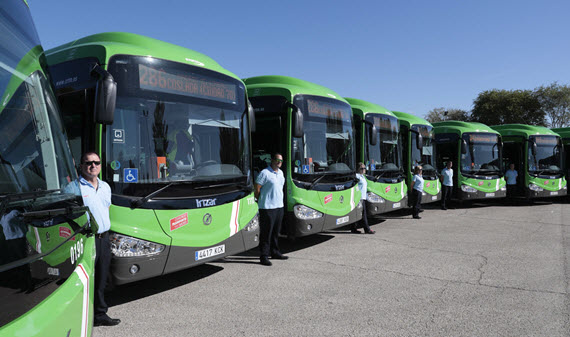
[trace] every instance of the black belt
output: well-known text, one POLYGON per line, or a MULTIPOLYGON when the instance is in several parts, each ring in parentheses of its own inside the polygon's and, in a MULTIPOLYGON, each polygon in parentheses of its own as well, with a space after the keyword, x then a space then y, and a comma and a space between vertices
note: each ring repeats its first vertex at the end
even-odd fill
POLYGON ((95 234, 96 239, 97 238, 101 238, 100 239, 105 237, 106 234, 108 234, 108 231, 104 231, 106 232, 100 233, 95 234))

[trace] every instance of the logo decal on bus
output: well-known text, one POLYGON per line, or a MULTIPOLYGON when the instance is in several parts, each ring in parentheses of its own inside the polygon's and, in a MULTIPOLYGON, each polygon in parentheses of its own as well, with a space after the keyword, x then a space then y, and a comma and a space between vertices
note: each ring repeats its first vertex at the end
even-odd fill
POLYGON ((324 204, 326 204, 332 201, 333 197, 332 193, 324 197, 324 204))
POLYGON ((477 184, 480 186, 484 185, 483 184, 483 182, 481 181, 477 184))
POLYGON ((550 182, 547 180, 545 180, 544 183, 546 185, 550 182))
POLYGON ((211 214, 207 213, 206 213, 203 218, 203 224, 206 225, 210 225, 212 221, 212 217, 211 214))
POLYGON ((343 185, 335 185, 335 189, 338 191, 344 190, 345 186, 343 185))
POLYGON ((388 186, 385 188, 385 193, 386 193, 390 192, 391 188, 392 187, 388 186))
POLYGON ((340 196, 339 201, 341 204, 344 202, 344 197, 342 196, 340 196))
POLYGON ((202 199, 196 200, 196 203, 198 208, 211 206, 215 206, 216 204, 216 198, 212 199, 202 199))
POLYGON ((170 219, 170 230, 172 231, 181 227, 187 224, 188 224, 188 213, 184 213, 184 214, 178 216, 172 219, 170 219))

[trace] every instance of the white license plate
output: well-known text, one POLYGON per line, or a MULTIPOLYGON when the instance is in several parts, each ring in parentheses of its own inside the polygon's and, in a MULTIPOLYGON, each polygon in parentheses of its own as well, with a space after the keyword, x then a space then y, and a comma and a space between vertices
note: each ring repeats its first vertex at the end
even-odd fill
POLYGON ((487 193, 486 192, 485 197, 494 197, 495 195, 495 193, 487 193))
POLYGON ((346 216, 336 219, 336 225, 338 225, 346 223, 349 221, 349 216, 346 216))
POLYGON ((401 207, 401 203, 399 201, 398 203, 394 203, 393 206, 393 208, 400 208, 401 207))
POLYGON ((198 251, 195 252, 195 261, 223 254, 225 253, 225 245, 226 244, 218 246, 209 248, 198 251))
POLYGON ((553 191, 549 193, 551 194, 549 195, 558 195, 558 191, 553 191))
POLYGON ((437 200, 437 196, 433 196, 432 195, 431 200, 437 200))

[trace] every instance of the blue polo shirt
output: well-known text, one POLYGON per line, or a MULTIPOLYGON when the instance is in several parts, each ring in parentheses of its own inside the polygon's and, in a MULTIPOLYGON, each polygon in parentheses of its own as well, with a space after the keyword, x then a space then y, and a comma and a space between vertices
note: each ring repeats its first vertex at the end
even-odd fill
POLYGON ((358 181, 358 186, 361 192, 361 199, 364 200, 362 201, 367 200, 367 182, 365 178, 362 174, 358 174, 357 172, 356 177, 358 178, 359 182, 358 181))
POLYGON ((505 176, 508 185, 516 185, 516 179, 518 175, 518 172, 515 170, 507 170, 505 174, 505 176))
POLYGON ((448 186, 453 186, 453 171, 454 170, 446 168, 443 169, 441 173, 443 177, 443 185, 448 186))
POLYGON ((417 174, 415 175, 414 175, 412 180, 413 184, 413 189, 420 191, 418 192, 423 192, 424 181, 423 177, 417 174))
POLYGON ((275 209, 284 207, 283 199, 284 197, 283 192, 283 188, 285 181, 283 173, 279 168, 276 173, 273 169, 269 166, 261 171, 256 180, 256 183, 261 186, 258 202, 259 209, 275 209))
POLYGON ((111 204, 111 190, 108 184, 98 178, 98 187, 96 190, 93 185, 87 181, 81 176, 79 180, 82 198, 85 206, 88 206, 90 211, 94 217, 99 227, 98 229, 98 233, 103 233, 109 230, 111 226, 109 214, 109 208, 111 204))

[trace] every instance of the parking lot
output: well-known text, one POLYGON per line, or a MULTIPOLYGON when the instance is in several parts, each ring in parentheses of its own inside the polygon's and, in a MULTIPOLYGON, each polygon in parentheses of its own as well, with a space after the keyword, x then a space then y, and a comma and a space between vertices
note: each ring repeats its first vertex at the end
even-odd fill
POLYGON ((443 212, 435 206, 427 206, 421 220, 413 220, 405 213, 388 214, 373 227, 376 235, 352 234, 346 229, 298 239, 294 242, 282 241, 282 250, 291 258, 286 261, 274 261, 271 267, 260 266, 256 250, 188 270, 116 288, 108 293, 109 315, 123 320, 119 326, 94 328, 93 336, 550 336, 570 336, 570 298, 568 294, 570 243, 570 205, 561 200, 549 201, 532 205, 500 206, 479 203, 443 212))

